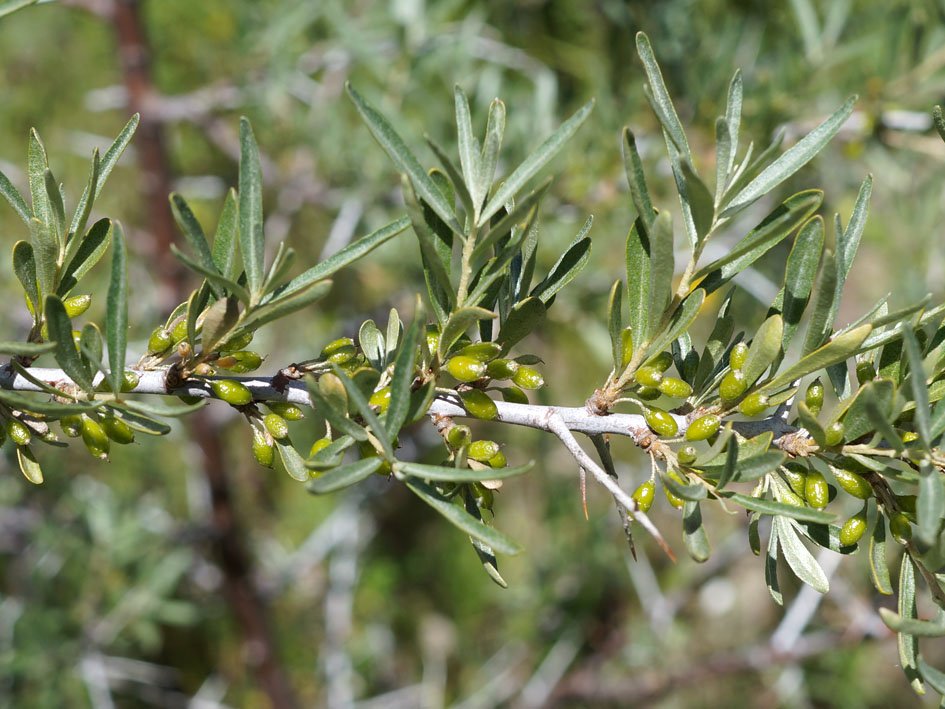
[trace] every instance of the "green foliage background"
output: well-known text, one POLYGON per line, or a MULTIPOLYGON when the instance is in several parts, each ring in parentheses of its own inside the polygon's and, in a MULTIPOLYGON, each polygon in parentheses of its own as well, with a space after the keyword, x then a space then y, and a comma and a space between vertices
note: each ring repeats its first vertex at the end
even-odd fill
MULTIPOLYGON (((421 146, 423 133, 454 147, 452 84, 464 86, 479 130, 496 94, 509 106, 504 159, 513 164, 592 95, 599 101, 589 121, 553 163, 558 176, 543 207, 547 269, 590 213, 595 216, 591 262, 529 346, 546 361, 544 402, 578 406, 608 374, 610 352, 605 323, 608 285, 622 273, 624 241, 632 213, 619 153, 619 128, 629 123, 662 183, 649 186, 666 204, 670 182, 657 125, 646 105, 632 38, 641 28, 650 36, 699 163, 712 164, 712 127, 734 67, 742 67, 745 81, 744 131, 760 144, 786 121, 789 142, 857 92, 857 115, 818 159, 779 190, 825 187, 824 213, 848 213, 866 172, 876 175, 871 215, 839 319, 842 324, 890 290, 898 306, 943 288, 945 246, 940 233, 944 145, 928 131, 890 128, 904 110, 922 118, 945 95, 945 9, 931 0, 772 3, 739 1, 398 2, 165 0, 143 3, 159 107, 170 115, 173 98, 188 94, 203 112, 165 123, 168 151, 178 188, 206 224, 214 224, 226 187, 236 183, 237 161, 224 149, 241 113, 250 116, 274 177, 265 198, 270 229, 287 228, 301 264, 316 262, 340 210, 360 214, 355 234, 367 233, 401 214, 398 178, 342 93, 347 79, 384 111, 412 146, 421 146)), ((249 431, 220 405, 219 422, 247 538, 286 669, 303 704, 319 705, 347 690, 362 699, 425 682, 435 704, 527 706, 558 672, 574 685, 623 688, 623 695, 576 698, 578 705, 620 705, 636 691, 664 706, 731 705, 887 706, 915 702, 896 665, 895 637, 868 612, 883 602, 869 584, 864 553, 845 560, 833 592, 822 602, 807 631, 828 634, 827 652, 754 670, 739 659, 765 644, 783 616, 765 592, 761 562, 749 553, 741 518, 715 514, 708 524, 715 553, 708 565, 670 564, 648 539, 637 539, 638 563, 631 560, 609 498, 590 487, 585 521, 573 461, 543 434, 476 427, 478 435, 504 440, 511 465, 536 458, 536 471, 506 483, 497 506, 503 529, 526 545, 527 554, 501 560, 509 591, 488 582, 466 540, 409 494, 382 481, 329 498, 312 498, 290 478, 252 463, 249 431), (876 638, 849 644, 844 634, 873 617, 876 638)), ((265 706, 219 584, 206 532, 208 508, 198 454, 179 427, 170 437, 115 451, 110 465, 56 450, 46 455, 46 485, 29 486, 6 450, 0 461, 0 704, 21 706, 94 706, 95 667, 119 667, 111 689, 122 706, 166 706, 201 691, 232 706, 265 706), (114 658, 141 660, 134 672, 114 658)), ((0 22, 0 168, 18 182, 29 126, 41 130, 55 172, 65 184, 84 184, 90 145, 105 146, 127 120, 114 33, 109 22, 77 7, 31 7, 0 22)), ((383 320, 392 305, 408 314, 423 280, 414 240, 402 235, 337 277, 332 295, 253 344, 270 358, 263 372, 316 354, 329 339, 354 335, 364 317, 383 320)), ((143 352, 148 333, 165 315, 148 273, 146 230, 134 155, 126 155, 96 208, 125 223, 132 259, 132 352, 143 352)), ((786 243, 757 265, 757 277, 734 301, 746 330, 761 322, 790 246, 786 243)), ((0 280, 3 332, 28 328, 9 269, 0 280)), ((615 459, 642 480, 649 473, 646 458, 626 441, 615 441, 615 459)), ((16 215, 2 208, 0 234, 6 249, 21 235, 16 215)), ((422 425, 403 443, 421 457, 437 438, 422 425)), ((653 516, 662 529, 678 530, 677 513, 658 501, 653 516)), ((292 435, 301 443, 322 436, 320 423, 306 419, 292 435)))

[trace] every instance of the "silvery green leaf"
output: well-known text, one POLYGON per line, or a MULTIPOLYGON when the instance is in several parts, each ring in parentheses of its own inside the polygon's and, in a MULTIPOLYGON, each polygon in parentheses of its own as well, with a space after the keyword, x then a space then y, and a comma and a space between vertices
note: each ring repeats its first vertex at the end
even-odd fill
POLYGON ((691 155, 684 131, 665 85, 660 69, 657 63, 647 36, 642 32, 638 32, 636 36, 636 45, 638 54, 643 64, 649 83, 649 89, 647 97, 660 123, 676 148, 684 157, 686 161, 691 161, 691 155))
POLYGON ((79 245, 63 272, 56 292, 60 297, 65 298, 77 284, 100 259, 104 254, 112 237, 112 221, 105 218, 96 222, 89 230, 84 237, 77 236, 76 241, 79 245))
POLYGON ((128 291, 125 237, 119 222, 113 222, 113 229, 111 274, 106 303, 107 307, 105 328, 108 347, 109 376, 112 391, 116 393, 120 392, 124 374, 127 340, 128 318, 128 291))
MULTIPOLYGON (((913 563, 908 553, 903 555, 900 570, 899 586, 898 615, 903 619, 912 620, 917 619, 917 609, 915 595, 915 579, 913 563)), ((918 694, 924 694, 924 686, 917 666, 918 642, 915 635, 898 632, 898 642, 900 665, 912 687, 918 694)))
POLYGON ((307 490, 315 494, 325 494, 336 491, 357 483, 371 476, 380 466, 384 461, 378 457, 370 457, 328 470, 307 484, 307 490))
POLYGON ((641 160, 637 150, 634 133, 626 126, 623 131, 623 140, 621 144, 624 166, 632 199, 637 211, 638 216, 646 227, 650 227, 657 213, 652 205, 647 186, 641 160))
POLYGON ((826 594, 829 589, 829 582, 823 570, 801 541, 787 517, 775 515, 771 526, 778 528, 778 538, 787 563, 798 578, 818 592, 826 594))
POLYGON ((14 210, 27 225, 32 216, 32 211, 26 203, 23 197, 2 171, 0 171, 0 193, 8 202, 14 210))
MULTIPOLYGON (((41 467, 31 449, 27 446, 16 446, 18 461, 21 471, 28 480, 35 484, 40 484, 44 481, 41 467)), ((0 13, 2 13, 4 7, 0 6, 0 13)))
POLYGON ((619 279, 614 282, 609 296, 608 319, 608 328, 612 346, 612 352, 615 372, 619 374, 623 366, 623 333, 625 326, 623 305, 622 301, 623 293, 623 284, 619 279))
POLYGON ((372 367, 379 370, 383 369, 386 365, 385 357, 386 349, 385 339, 373 320, 369 319, 362 324, 359 330, 359 343, 363 353, 372 367))
POLYGON ((480 160, 480 147, 472 128, 470 109, 466 95, 457 84, 454 89, 455 110, 457 129, 460 163, 466 185, 474 207, 471 219, 475 219, 475 213, 480 208, 485 197, 479 190, 480 160))
POLYGON ((511 348, 542 323, 546 313, 546 307, 540 298, 533 296, 517 302, 502 325, 495 341, 503 345, 503 351, 508 352, 511 348))
POLYGON ((783 605, 783 596, 780 590, 777 574, 778 560, 778 534, 779 526, 772 523, 768 544, 765 557, 765 573, 766 585, 773 600, 779 605, 783 605))
POLYGON ((506 118, 506 110, 505 105, 500 99, 493 99, 490 105, 485 138, 483 142, 480 159, 478 163, 478 172, 476 182, 475 202, 477 224, 483 224, 482 216, 477 213, 483 204, 483 200, 487 197, 493 182, 498 161, 498 155, 503 141, 506 118))
POLYGON ((57 363, 63 370, 76 384, 87 392, 91 392, 93 388, 92 375, 87 365, 81 360, 74 343, 72 333, 72 325, 61 300, 52 294, 46 297, 44 312, 46 317, 50 339, 58 343, 54 352, 57 363))
POLYGON ((683 537, 688 552, 692 559, 700 563, 707 561, 710 555, 710 544, 702 520, 701 511, 699 502, 693 501, 687 501, 684 506, 683 515, 683 537))
POLYGON ((674 263, 673 228, 670 212, 661 212, 653 222, 649 240, 649 279, 648 298, 649 310, 647 318, 646 340, 650 341, 659 331, 664 315, 672 299, 672 283, 674 272, 674 263))
MULTIPOLYGON (((394 370, 390 383, 390 399, 385 418, 388 436, 393 440, 397 435, 405 422, 410 408, 411 386, 415 377, 416 362, 419 340, 421 336, 420 330, 421 324, 417 316, 405 331, 394 361, 394 370)), ((395 345, 397 338, 394 334, 395 345)))
POLYGON ((258 149, 248 118, 240 117, 240 154, 238 199, 239 227, 239 242, 250 300, 253 305, 260 301, 265 273, 265 263, 262 202, 262 179, 258 149))
POLYGON ((783 322, 780 315, 772 315, 759 328, 752 340, 742 369, 750 386, 754 383, 775 360, 780 352, 783 330, 783 322))
POLYGON ((582 227, 565 252, 554 265, 548 275, 531 290, 530 295, 540 298, 547 308, 555 294, 577 276, 587 263, 589 258, 592 245, 591 238, 586 236, 590 229, 593 222, 593 216, 589 216, 582 227))
POLYGON ((428 480, 458 482, 475 482, 486 480, 502 479, 519 475, 525 473, 534 466, 534 460, 522 466, 498 468, 483 470, 474 470, 470 468, 458 468, 450 466, 443 466, 422 464, 407 462, 398 462, 394 468, 405 474, 428 480))

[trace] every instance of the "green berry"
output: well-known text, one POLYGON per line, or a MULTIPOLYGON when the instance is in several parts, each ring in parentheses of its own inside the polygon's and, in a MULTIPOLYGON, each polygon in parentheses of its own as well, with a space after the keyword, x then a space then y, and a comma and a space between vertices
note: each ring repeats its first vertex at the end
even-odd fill
POLYGON ((431 355, 435 355, 437 351, 439 340, 439 330, 434 326, 428 324, 426 332, 426 339, 427 347, 431 355))
POLYGON ((390 404, 391 396, 391 388, 387 386, 374 392, 371 396, 369 400, 370 405, 379 407, 380 411, 383 412, 387 411, 390 404))
POLYGON ((264 424, 268 432, 276 439, 280 440, 286 438, 289 434, 287 421, 281 416, 274 413, 270 413, 264 417, 264 424))
POLYGON ((471 430, 468 426, 462 425, 454 425, 447 430, 446 439, 448 444, 454 449, 458 449, 465 445, 469 445, 471 440, 471 430))
POLYGON ((846 520, 842 526, 839 535, 839 541, 842 546, 851 546, 857 544, 864 534, 867 526, 867 519, 865 513, 861 512, 846 520))
POLYGON ((252 394, 246 386, 239 382, 232 380, 215 380, 211 382, 211 389, 218 398, 234 406, 242 406, 248 404, 252 401, 252 394))
POLYGON ((732 347, 729 356, 729 362, 732 370, 738 370, 742 368, 747 358, 749 347, 743 342, 739 342, 732 347))
POLYGON ((80 415, 66 415, 61 418, 59 422, 62 430, 65 435, 72 438, 76 438, 81 435, 82 427, 82 419, 80 415))
POLYGON ((498 416, 498 409, 494 401, 484 392, 477 389, 460 392, 460 397, 464 406, 470 414, 477 418, 488 420, 492 420, 498 416))
POLYGON ((253 437, 252 450, 255 460, 261 465, 268 468, 272 468, 274 464, 275 453, 272 441, 267 437, 266 433, 254 427, 253 432, 253 437))
POLYGON ((491 379, 499 380, 503 380, 512 378, 520 367, 518 363, 511 359, 501 358, 503 359, 495 359, 487 364, 486 373, 491 379))
POLYGON ((645 363, 645 366, 651 367, 660 372, 666 371, 673 363, 673 358, 670 352, 664 351, 655 356, 645 363))
POLYGON ((805 403, 808 409, 816 416, 821 410, 824 402, 825 392, 824 387, 819 378, 810 383, 806 391, 805 399, 805 403))
POLYGON ((254 332, 247 332, 232 337, 224 343, 218 346, 219 351, 224 354, 245 349, 252 341, 254 336, 254 332))
POLYGON ((88 310, 91 304, 91 295, 85 294, 70 297, 65 299, 63 303, 66 313, 70 319, 78 317, 88 310))
POLYGON ((808 469, 795 462, 788 462, 780 469, 782 475, 786 480, 794 493, 800 496, 806 497, 806 482, 808 473, 808 469))
POLYGON ((640 510, 645 513, 650 509, 654 500, 655 492, 655 486, 652 480, 648 480, 644 482, 633 492, 632 497, 636 502, 640 510))
POLYGON ((835 421, 825 429, 825 442, 827 447, 832 447, 838 445, 843 441, 844 435, 844 427, 843 423, 839 421, 835 421))
POLYGON ((889 521, 890 531, 894 539, 901 544, 906 544, 912 539, 912 529, 908 519, 902 512, 896 512, 889 516, 889 521))
POLYGON ((507 461, 505 454, 500 450, 497 454, 485 462, 492 468, 497 469, 506 467, 507 461))
POLYGON ((503 400, 510 403, 523 404, 527 405, 529 402, 528 398, 524 391, 518 387, 514 386, 510 386, 508 387, 502 387, 499 389, 503 396, 503 400))
POLYGON ((719 393, 723 402, 730 402, 736 400, 744 393, 748 386, 748 382, 744 372, 740 369, 731 369, 722 380, 719 386, 719 393))
POLYGON ((31 434, 30 429, 17 419, 12 418, 8 418, 5 425, 7 435, 16 445, 28 445, 31 439, 31 434))
POLYGON ((857 381, 861 385, 863 385, 875 378, 876 374, 874 367, 870 362, 864 360, 857 363, 855 369, 857 381))
POLYGON ((357 352, 353 339, 347 337, 343 337, 332 341, 325 346, 320 354, 321 359, 340 365, 352 360, 356 356, 357 352))
POLYGON ((240 350, 228 354, 218 359, 215 363, 217 367, 228 370, 233 373, 240 374, 250 372, 258 369, 262 362, 262 357, 256 352, 248 350, 240 350))
POLYGON ((790 490, 782 490, 784 489, 778 491, 778 498, 780 502, 798 507, 805 507, 805 503, 803 499, 790 490))
POLYGON ((660 370, 651 366, 643 366, 636 370, 635 377, 636 381, 643 386, 652 387, 658 387, 663 378, 660 370))
POLYGON ((496 442, 487 440, 478 440, 469 444, 467 454, 469 458, 479 461, 484 462, 495 456, 500 450, 499 446, 496 442))
POLYGON ((503 348, 498 344, 493 342, 480 342, 465 346, 459 351, 458 355, 469 357, 477 360, 483 363, 487 363, 498 357, 503 348))
MULTIPOLYGON (((681 509, 684 505, 685 501, 674 493, 664 484, 663 487, 664 493, 667 499, 672 506, 677 509, 681 509)), ((685 483, 677 471, 670 468, 667 472, 667 476, 671 478, 675 481, 681 484, 685 484, 685 483)))
POLYGON ((637 396, 644 401, 653 401, 657 399, 662 395, 658 388, 642 386, 637 391, 637 396))
POLYGON ((518 386, 523 389, 530 390, 536 390, 542 387, 544 383, 543 377, 538 371, 531 367, 527 366, 520 366, 512 377, 512 381, 518 386))
POLYGON ((152 333, 149 338, 148 345, 148 354, 159 354, 163 353, 169 349, 173 343, 171 333, 166 329, 162 327, 157 327, 152 333))
POLYGON ((174 326, 171 331, 171 337, 173 342, 176 343, 183 341, 187 335, 188 324, 186 318, 181 318, 174 326))
POLYGON ((738 404, 738 412, 747 417, 754 417, 759 415, 765 411, 769 405, 769 398, 764 394, 760 392, 756 392, 747 396, 738 404))
POLYGON ((327 436, 316 440, 311 447, 310 452, 310 456, 314 456, 316 454, 320 451, 328 447, 332 443, 332 439, 327 436))
POLYGON ((475 502, 480 509, 492 509, 494 502, 494 491, 478 482, 475 483, 473 483, 473 490, 475 497, 475 502))
POLYGON ((121 385, 119 390, 123 393, 133 391, 138 385, 140 381, 139 375, 133 371, 127 370, 123 372, 121 385))
POLYGON ((86 415, 82 415, 82 439, 90 453, 95 457, 105 460, 107 460, 110 449, 110 441, 106 432, 102 425, 96 420, 86 415))
POLYGON ((853 497, 860 499, 867 499, 872 496, 872 489, 869 483, 861 476, 854 472, 840 468, 831 467, 834 477, 841 488, 853 497))
POLYGON ((821 510, 826 508, 829 498, 829 490, 827 482, 822 473, 813 468, 807 474, 805 478, 804 489, 804 497, 809 505, 815 509, 821 510))
POLYGON ((918 438, 918 434, 913 431, 906 431, 900 433, 903 443, 907 444, 916 441, 918 438))
POLYGON ((483 363, 476 359, 462 355, 458 355, 449 359, 446 365, 446 369, 451 376, 462 382, 471 382, 482 377, 486 370, 486 366, 483 363))
POLYGON ((904 495, 902 496, 896 496, 896 501, 899 507, 904 513, 914 515, 916 514, 916 509, 917 495, 904 495))
POLYGON ((692 387, 687 383, 679 378, 671 377, 663 377, 658 386, 660 392, 669 397, 683 399, 689 396, 692 392, 692 387))
MULTIPOLYGON (((358 444, 359 453, 361 454, 362 459, 380 457, 378 452, 369 442, 365 441, 358 444)), ((384 476, 388 476, 391 472, 392 468, 389 462, 384 460, 375 472, 377 475, 384 476)))
POLYGON ((303 419, 305 415, 301 408, 295 404, 287 402, 267 402, 266 406, 274 413, 278 414, 288 421, 295 421, 303 419))
POLYGON ((663 437, 672 437, 676 435, 678 431, 678 425, 675 419, 669 413, 657 408, 651 408, 646 410, 644 417, 648 425, 654 432, 663 437))
POLYGON ((102 418, 101 423, 102 427, 109 439, 119 444, 124 445, 134 442, 134 432, 127 423, 112 415, 107 415, 102 418))
POLYGON ((621 367, 626 368, 632 359, 633 349, 632 328, 627 327, 621 333, 621 367))
POLYGON ((689 465, 695 462, 697 455, 697 451, 695 447, 691 445, 685 445, 677 451, 677 460, 682 465, 689 465))
POLYGON ((686 431, 686 438, 690 441, 699 441, 708 439, 712 436, 719 430, 721 423, 721 419, 718 415, 712 414, 707 414, 696 419, 689 425, 686 431))

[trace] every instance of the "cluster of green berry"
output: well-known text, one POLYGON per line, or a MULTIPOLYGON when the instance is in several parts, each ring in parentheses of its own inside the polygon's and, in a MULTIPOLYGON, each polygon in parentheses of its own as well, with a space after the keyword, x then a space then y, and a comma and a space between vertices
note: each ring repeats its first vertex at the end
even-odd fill
MULTIPOLYGON (((253 431, 252 453, 255 459, 260 465, 271 469, 274 465, 275 455, 275 441, 288 441, 289 435, 289 429, 288 422, 302 420, 305 416, 303 410, 293 403, 272 401, 265 404, 270 413, 264 415, 257 410, 246 413, 253 431)), ((312 454, 320 450, 313 446, 312 454)))

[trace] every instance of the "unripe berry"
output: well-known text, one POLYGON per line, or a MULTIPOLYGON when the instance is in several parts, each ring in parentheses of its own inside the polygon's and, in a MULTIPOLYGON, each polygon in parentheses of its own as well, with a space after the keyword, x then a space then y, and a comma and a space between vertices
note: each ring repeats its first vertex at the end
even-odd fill
POLYGON ((446 364, 446 369, 451 376, 462 382, 471 382, 482 377, 486 370, 486 366, 478 360, 473 358, 461 355, 457 355, 448 360, 446 364))
POLYGON ((340 365, 345 363, 352 359, 356 356, 357 352, 352 339, 347 337, 343 337, 332 341, 325 346, 320 354, 321 359, 340 365))
POLYGON ((835 421, 825 429, 825 442, 828 447, 832 447, 838 445, 843 441, 844 433, 844 427, 843 423, 839 421, 835 421))
POLYGON ((288 425, 285 419, 281 416, 272 412, 264 417, 264 424, 268 432, 275 438, 280 440, 288 437, 288 425))
POLYGON ((274 464, 275 453, 273 444, 264 431, 253 428, 253 437, 252 450, 255 460, 261 465, 268 468, 272 468, 274 464))
POLYGON ((913 431, 905 431, 900 434, 903 442, 907 444, 916 441, 918 438, 918 434, 913 431))
POLYGON ((134 433, 128 424, 112 415, 107 415, 102 418, 101 423, 102 427, 109 439, 119 444, 124 445, 134 442, 134 433))
POLYGON ((916 515, 916 509, 917 495, 904 495, 902 496, 896 496, 896 501, 901 510, 907 514, 916 515))
POLYGON ((805 507, 805 501, 791 490, 779 490, 779 501, 783 502, 783 503, 798 507, 805 507))
POLYGON ((100 423, 87 415, 82 415, 82 439, 90 453, 94 456, 104 460, 107 460, 110 449, 110 441, 106 432, 100 423))
POLYGON ((435 355, 437 351, 439 340, 439 330, 434 326, 427 326, 426 337, 427 347, 431 355, 435 355))
POLYGON ((658 388, 642 386, 637 391, 637 396, 644 401, 653 401, 657 399, 662 395, 658 388))
POLYGON ((490 378, 498 380, 503 380, 512 378, 520 367, 520 365, 512 359, 503 358, 501 359, 495 359, 487 364, 486 373, 490 378))
POLYGON ((531 367, 527 366, 520 366, 512 377, 512 381, 518 386, 523 389, 530 390, 536 390, 542 387, 544 383, 543 377, 538 371, 531 367))
POLYGON ((500 388, 504 401, 511 403, 524 404, 528 405, 529 401, 528 398, 524 391, 518 387, 514 386, 509 386, 500 388))
POLYGON ((374 392, 371 396, 369 400, 370 405, 379 407, 381 412, 385 412, 388 408, 390 404, 391 394, 391 388, 387 386, 374 392))
POLYGON ((739 342, 732 347, 729 356, 729 361, 731 369, 734 370, 741 369, 746 361, 749 348, 744 342, 739 342))
POLYGON ((162 327, 157 327, 152 333, 148 342, 148 354, 161 354, 167 351, 173 343, 172 337, 170 332, 162 327))
POLYGON ((215 380, 211 382, 211 387, 216 397, 234 406, 242 406, 252 402, 252 394, 246 386, 239 382, 232 380, 215 380))
POLYGON ((839 535, 839 541, 842 546, 851 546, 857 544, 864 534, 867 526, 867 519, 865 513, 861 512, 846 520, 842 526, 839 535))
POLYGON ((127 370, 123 372, 120 388, 120 392, 124 393, 132 391, 137 387, 140 381, 139 375, 133 371, 127 370))
POLYGON ((632 328, 627 327, 621 333, 621 366, 625 368, 631 361, 633 353, 633 349, 632 328))
POLYGON ((506 467, 507 461, 505 454, 501 450, 496 453, 496 455, 486 461, 486 462, 490 467, 496 469, 506 467))
POLYGON ((691 445, 685 445, 677 451, 677 460, 682 465, 689 465, 695 462, 697 455, 697 451, 695 447, 691 445))
MULTIPOLYGON (((362 459, 367 459, 376 457, 380 457, 378 452, 369 442, 365 441, 358 444, 359 453, 361 454, 362 459)), ((390 464, 388 461, 384 460, 375 472, 377 475, 386 476, 390 474, 392 469, 390 464)))
POLYGON ((454 425, 448 429, 446 437, 447 443, 454 449, 458 449, 465 445, 469 445, 471 440, 471 430, 468 426, 462 425, 454 425))
POLYGON ((829 497, 829 490, 828 485, 822 473, 815 469, 809 471, 805 477, 804 488, 804 497, 809 505, 815 509, 824 509, 827 505, 829 497))
POLYGON ((248 350, 236 351, 218 359, 215 363, 216 366, 234 373, 239 374, 250 372, 261 366, 262 361, 262 357, 256 352, 248 350))
POLYGON ((660 436, 665 437, 672 437, 676 435, 678 431, 678 425, 674 418, 668 413, 657 408, 651 408, 646 410, 644 417, 649 427, 660 436))
POLYGON ((738 411, 743 415, 749 417, 754 417, 759 415, 765 411, 768 407, 769 398, 764 394, 760 392, 756 392, 744 398, 738 405, 738 411))
POLYGON ((470 414, 477 418, 488 420, 496 418, 498 414, 498 410, 495 403, 485 392, 477 389, 460 392, 460 397, 464 406, 470 414))
MULTIPOLYGON (((681 509, 684 505, 685 501, 674 493, 664 484, 663 487, 664 493, 667 499, 672 506, 677 509, 681 509)), ((685 484, 678 472, 670 468, 667 472, 667 476, 671 478, 675 481, 681 484, 685 484)))
POLYGON ((65 415, 60 420, 60 426, 65 435, 72 438, 80 437, 82 428, 82 419, 80 415, 65 415))
POLYGON ((274 413, 278 414, 288 421, 296 421, 305 418, 305 415, 301 408, 295 404, 288 402, 267 402, 266 406, 274 413))
POLYGON ((864 360, 857 363, 855 370, 858 383, 862 385, 874 379, 876 374, 874 367, 870 362, 864 360))
POLYGON ((187 318, 181 318, 174 326, 171 331, 171 337, 173 342, 176 343, 184 340, 187 335, 187 318))
POLYGON ((666 351, 663 351, 653 357, 645 363, 645 366, 651 367, 660 372, 666 371, 673 363, 673 358, 670 352, 666 351))
POLYGON ((254 336, 254 332, 248 332, 232 337, 224 343, 218 346, 219 351, 224 354, 245 349, 252 341, 254 336))
POLYGON ((812 414, 816 416, 821 411, 824 401, 825 392, 824 387, 819 378, 809 384, 805 396, 805 404, 812 414))
POLYGON ((721 418, 714 414, 708 414, 694 420, 688 427, 686 433, 687 440, 692 441, 699 441, 708 439, 712 436, 719 430, 721 423, 721 418))
POLYGON ((799 496, 806 497, 806 483, 808 470, 799 464, 794 462, 787 462, 781 469, 781 473, 787 481, 793 492, 799 496))
POLYGON ((82 295, 78 295, 67 298, 63 301, 63 305, 69 318, 75 318, 87 311, 91 304, 91 295, 86 294, 82 295))
POLYGON ((719 386, 719 393, 723 402, 730 402, 739 398, 748 387, 748 382, 746 377, 741 369, 733 369, 726 374, 719 386))
POLYGON ((479 461, 484 462, 496 455, 500 451, 499 446, 496 442, 487 440, 478 440, 469 444, 467 454, 469 458, 479 461))
POLYGON ((28 445, 31 439, 30 429, 17 419, 12 418, 8 418, 5 425, 6 433, 13 442, 18 445, 28 445))
POLYGON ((890 515, 889 520, 890 531, 894 539, 901 544, 906 544, 912 539, 912 529, 908 519, 902 512, 897 512, 890 515))
POLYGON ((636 381, 643 386, 652 387, 658 387, 663 378, 660 370, 651 366, 643 366, 636 370, 635 377, 636 381))
POLYGON ((651 508, 655 494, 655 486, 652 480, 648 480, 644 482, 633 492, 632 497, 636 502, 640 510, 645 513, 651 508))
POLYGON ((473 490, 475 497, 475 501, 478 507, 482 509, 492 509, 494 502, 494 491, 477 482, 473 484, 473 490))
POLYGON ((332 439, 327 436, 316 440, 311 447, 310 452, 310 456, 313 456, 320 451, 328 447, 332 443, 332 439))
POLYGON ((839 486, 845 491, 852 496, 859 499, 867 499, 872 496, 872 489, 869 483, 861 476, 857 473, 839 468, 831 468, 833 474, 839 486))
POLYGON ((492 342, 480 342, 465 346, 459 351, 458 355, 469 357, 477 360, 483 363, 487 363, 496 358, 501 353, 502 348, 499 344, 492 342))
POLYGON ((689 384, 682 380, 674 377, 663 377, 658 386, 658 390, 665 395, 670 397, 683 399, 689 396, 692 392, 692 388, 689 384))

